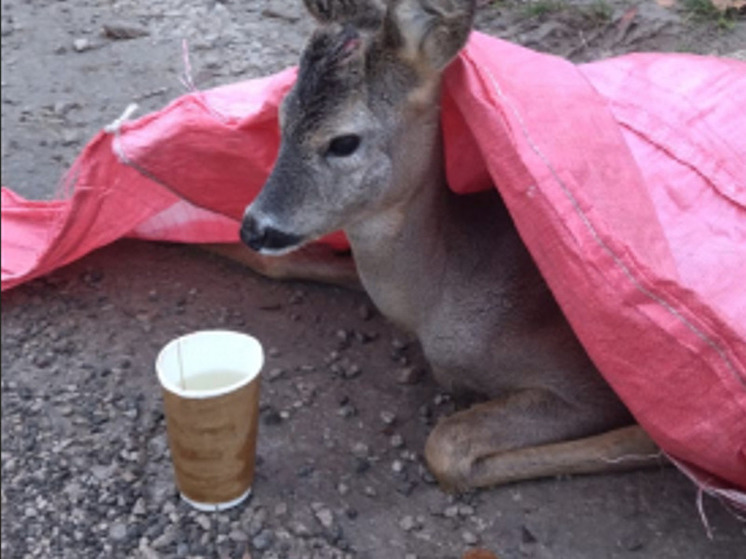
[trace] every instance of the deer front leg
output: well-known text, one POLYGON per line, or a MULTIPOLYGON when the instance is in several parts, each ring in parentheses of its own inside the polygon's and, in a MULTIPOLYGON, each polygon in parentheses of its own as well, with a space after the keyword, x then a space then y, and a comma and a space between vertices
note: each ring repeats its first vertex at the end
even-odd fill
POLYGON ((362 289, 353 258, 349 253, 338 253, 328 246, 319 243, 307 245, 285 255, 265 255, 258 253, 239 243, 231 244, 210 244, 198 245, 203 249, 241 263, 259 274, 273 279, 288 280, 305 280, 332 284, 350 288, 362 289))
POLYGON ((638 425, 615 429, 598 435, 586 437, 572 436, 583 429, 581 416, 574 420, 572 408, 543 390, 526 390, 501 399, 479 404, 441 420, 428 437, 425 450, 425 457, 432 472, 445 490, 457 491, 503 484, 524 480, 568 474, 585 474, 627 470, 663 464, 659 448, 638 425))

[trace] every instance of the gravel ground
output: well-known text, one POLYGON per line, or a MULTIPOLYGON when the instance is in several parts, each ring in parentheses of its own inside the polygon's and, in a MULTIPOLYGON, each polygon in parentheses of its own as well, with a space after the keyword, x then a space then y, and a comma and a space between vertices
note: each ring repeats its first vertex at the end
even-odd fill
MULTIPOLYGON (((2 295, 2 555, 11 558, 288 558, 453 559, 477 545, 493 550, 502 558, 672 558, 733 559, 745 548, 746 526, 720 504, 705 497, 703 507, 712 538, 698 512, 696 489, 671 468, 626 474, 538 481, 457 496, 441 493, 423 465, 421 453, 429 427, 454 404, 431 380, 416 344, 379 317, 364 294, 319 285, 269 282, 238 266, 188 247, 123 241, 53 274, 2 295), (172 337, 197 329, 218 327, 250 332, 263 340, 270 356, 262 384, 262 408, 255 493, 247 503, 223 514, 195 512, 179 500, 174 487, 159 390, 151 365, 159 348, 172 337)), ((295 62, 309 26, 295 2, 93 0, 5 2, 2 14, 2 182, 29 197, 50 198, 61 173, 92 134, 134 99, 146 110, 158 108, 183 91, 181 38, 188 38, 195 84, 205 87, 273 72, 295 62)), ((691 11, 665 11, 652 2, 637 4, 615 0, 601 3, 499 3, 480 10, 479 27, 506 38, 581 61, 633 50, 689 50, 727 54, 746 44, 743 19, 722 23, 693 16, 691 11)))

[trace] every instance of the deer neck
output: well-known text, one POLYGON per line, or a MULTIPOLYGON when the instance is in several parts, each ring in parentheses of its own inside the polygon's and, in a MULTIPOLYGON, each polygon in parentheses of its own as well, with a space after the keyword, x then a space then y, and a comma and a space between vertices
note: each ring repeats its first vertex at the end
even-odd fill
POLYGON ((421 154, 425 159, 417 166, 423 171, 398 179, 408 183, 400 191, 407 191, 407 196, 362 219, 345 230, 348 237, 363 285, 380 311, 400 327, 415 332, 425 318, 424 314, 439 293, 437 282, 442 275, 445 262, 444 231, 450 228, 444 226, 449 217, 448 199, 452 194, 447 187, 442 155, 442 145, 438 128, 434 139, 423 145, 431 145, 430 151, 421 154))

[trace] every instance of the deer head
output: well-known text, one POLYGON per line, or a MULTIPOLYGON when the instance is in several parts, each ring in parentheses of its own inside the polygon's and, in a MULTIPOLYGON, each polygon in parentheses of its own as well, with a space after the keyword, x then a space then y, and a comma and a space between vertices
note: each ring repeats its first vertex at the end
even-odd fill
POLYGON ((466 42, 472 24, 475 0, 395 0, 382 5, 372 0, 305 0, 306 7, 319 23, 302 53, 297 81, 280 107, 281 144, 277 163, 257 199, 246 209, 240 235, 251 248, 266 254, 281 254, 338 229, 343 229, 411 197, 433 166, 440 168, 439 90, 441 73, 466 42))

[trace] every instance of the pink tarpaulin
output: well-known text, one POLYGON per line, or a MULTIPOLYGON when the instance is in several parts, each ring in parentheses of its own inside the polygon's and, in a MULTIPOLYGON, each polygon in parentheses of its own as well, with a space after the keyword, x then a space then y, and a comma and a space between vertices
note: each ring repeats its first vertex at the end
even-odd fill
MULTIPOLYGON (((746 505, 746 171, 746 113, 741 102, 746 86, 746 63, 710 57, 652 54, 631 55, 580 66, 475 33, 445 78, 443 119, 448 179, 457 193, 497 186, 533 256, 590 356, 640 422, 670 457, 705 489, 746 505)), ((184 242, 236 242, 241 214, 267 178, 278 149, 277 105, 295 80, 294 69, 270 77, 184 96, 162 110, 98 135, 85 149, 67 177, 73 189, 68 199, 50 202, 26 201, 4 188, 2 192, 2 289, 7 289, 55 269, 123 236, 184 242)), ((344 247, 344 237, 336 235, 326 241, 344 247)))

